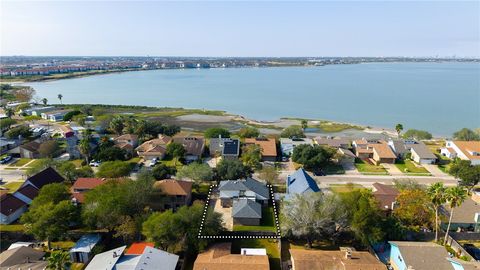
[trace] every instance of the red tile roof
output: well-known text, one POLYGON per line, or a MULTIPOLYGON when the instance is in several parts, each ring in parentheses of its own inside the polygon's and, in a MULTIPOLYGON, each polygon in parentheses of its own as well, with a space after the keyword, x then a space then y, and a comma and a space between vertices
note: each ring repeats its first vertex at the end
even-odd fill
POLYGON ((143 254, 144 250, 147 246, 150 247, 154 247, 154 243, 148 242, 140 242, 138 243, 133 243, 128 249, 125 253, 127 255, 139 255, 143 254))
POLYGON ((75 182, 72 187, 74 189, 92 189, 104 183, 104 179, 98 178, 78 178, 75 182))
POLYGON ((154 188, 158 188, 162 190, 162 192, 166 194, 167 195, 174 196, 179 195, 186 196, 191 193, 192 187, 193 182, 188 181, 176 180, 169 179, 165 180, 158 181, 154 184, 154 188))

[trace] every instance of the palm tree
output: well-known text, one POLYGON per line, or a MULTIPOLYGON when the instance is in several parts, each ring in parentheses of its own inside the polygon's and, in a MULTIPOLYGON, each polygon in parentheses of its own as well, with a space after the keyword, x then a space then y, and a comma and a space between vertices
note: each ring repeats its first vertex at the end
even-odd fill
POLYGON ((45 107, 47 105, 48 101, 48 99, 46 98, 44 98, 41 100, 45 107))
POLYGON ((395 127, 395 129, 398 135, 399 138, 400 136, 400 134, 403 130, 403 125, 401 124, 397 124, 395 127))
POLYGON ((305 131, 305 130, 308 126, 308 121, 304 119, 302 120, 301 121, 301 125, 303 130, 305 131))
POLYGON ((78 146, 79 148, 80 153, 84 156, 87 164, 89 163, 89 159, 91 151, 90 139, 91 139, 89 132, 87 130, 83 136, 83 137, 80 141, 78 146))
POLYGON ((9 118, 11 118, 14 114, 14 110, 10 107, 5 107, 4 109, 5 115, 9 118))
POLYGON ((69 253, 64 251, 53 251, 48 259, 48 262, 47 269, 56 270, 60 270, 69 269, 71 264, 70 257, 69 253))
POLYGON ((57 96, 61 103, 62 105, 62 101, 63 95, 62 94, 58 94, 57 96))
POLYGON ((444 204, 446 201, 446 188, 443 184, 442 182, 437 182, 432 185, 427 189, 427 193, 429 196, 432 203, 435 208, 435 242, 439 241, 438 240, 438 229, 439 225, 438 218, 438 213, 440 206, 444 204))
POLYGON ((124 122, 125 122, 123 118, 121 117, 116 117, 112 119, 109 124, 109 128, 117 135, 121 135, 125 126, 124 122))
POLYGON ((448 188, 446 191, 446 201, 451 209, 450 212, 449 222, 447 228, 444 241, 444 245, 446 245, 447 241, 447 239, 450 227, 454 212, 454 208, 459 207, 465 200, 467 196, 467 192, 464 187, 456 186, 454 187, 448 188))

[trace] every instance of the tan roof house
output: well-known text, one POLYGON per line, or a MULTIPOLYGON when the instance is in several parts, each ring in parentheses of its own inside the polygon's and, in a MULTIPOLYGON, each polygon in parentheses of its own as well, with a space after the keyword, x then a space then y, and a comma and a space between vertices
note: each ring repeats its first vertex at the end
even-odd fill
POLYGON ((166 180, 161 180, 154 183, 154 190, 160 193, 161 199, 155 201, 157 202, 151 207, 159 210, 166 210, 171 209, 175 211, 182 206, 189 205, 191 201, 192 189, 193 182, 189 181, 178 180, 170 179, 164 179, 166 180))
POLYGON ((265 161, 272 161, 272 162, 276 161, 277 155, 276 140, 273 138, 246 138, 245 140, 245 144, 254 144, 259 146, 262 150, 262 160, 265 161))
POLYGON ((399 193, 397 189, 392 186, 379 183, 375 183, 371 186, 373 186, 373 191, 372 193, 373 195, 379 203, 380 208, 384 210, 393 210, 395 205, 396 199, 399 193))
POLYGON ((136 150, 138 155, 146 160, 150 160, 154 158, 158 158, 162 159, 165 156, 166 152, 166 146, 172 141, 171 137, 160 134, 158 138, 147 141, 142 144, 135 149, 136 150))
POLYGON ((270 270, 268 255, 253 255, 231 254, 231 243, 220 243, 214 245, 206 251, 198 255, 194 264, 193 270, 223 270, 227 269, 244 270, 270 270))
POLYGON ((472 165, 480 165, 480 141, 446 141, 446 147, 441 149, 441 154, 450 158, 454 158, 457 157, 463 160, 470 160, 472 165))
POLYGON ((134 149, 138 146, 138 136, 134 134, 124 134, 113 139, 115 146, 126 151, 130 153, 133 153, 134 149))
POLYGON ((363 251, 356 251, 350 248, 341 248, 341 250, 336 251, 328 250, 313 250, 293 249, 289 249, 291 257, 292 270, 310 270, 314 269, 319 270, 387 270, 386 266, 370 253, 363 251))

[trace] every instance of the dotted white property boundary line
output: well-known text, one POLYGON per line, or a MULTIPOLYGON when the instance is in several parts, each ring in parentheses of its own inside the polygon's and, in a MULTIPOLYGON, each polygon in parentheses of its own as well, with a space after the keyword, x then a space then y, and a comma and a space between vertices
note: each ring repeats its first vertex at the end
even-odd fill
POLYGON ((211 195, 213 189, 219 185, 217 184, 213 184, 209 186, 209 190, 204 208, 204 210, 198 234, 198 238, 203 239, 262 239, 281 239, 281 234, 278 215, 273 190, 273 186, 267 183, 267 187, 269 187, 270 195, 274 211, 276 232, 276 235, 202 235, 202 232, 208 209, 210 203, 210 199, 211 195))

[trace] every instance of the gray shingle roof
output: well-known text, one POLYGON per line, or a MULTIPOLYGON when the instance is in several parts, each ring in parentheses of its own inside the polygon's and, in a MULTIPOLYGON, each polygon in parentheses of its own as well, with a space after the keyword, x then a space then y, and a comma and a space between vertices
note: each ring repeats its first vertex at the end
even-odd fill
POLYGON ((235 218, 261 218, 262 216, 262 209, 261 205, 253 200, 242 198, 240 199, 236 200, 233 202, 232 213, 232 217, 235 218))
POLYGON ((428 148, 424 143, 420 142, 420 143, 411 145, 413 151, 414 150, 420 158, 425 159, 436 159, 436 157, 428 148))
POLYGON ((210 153, 220 152, 221 154, 226 155, 231 155, 238 156, 239 154, 240 144, 238 139, 224 138, 211 138, 210 141, 210 153))
POLYGON ((269 197, 269 193, 268 189, 265 184, 262 183, 252 178, 248 178, 244 180, 229 180, 221 181, 218 189, 221 191, 246 191, 248 190, 254 192, 261 197, 268 199, 269 197))
POLYGON ((418 270, 425 270, 429 269, 442 270, 451 270, 452 266, 450 262, 447 261, 448 253, 444 247, 440 245, 430 242, 418 242, 396 241, 390 241, 389 243, 398 247, 401 253, 402 258, 407 266, 412 266, 413 269, 418 270))

